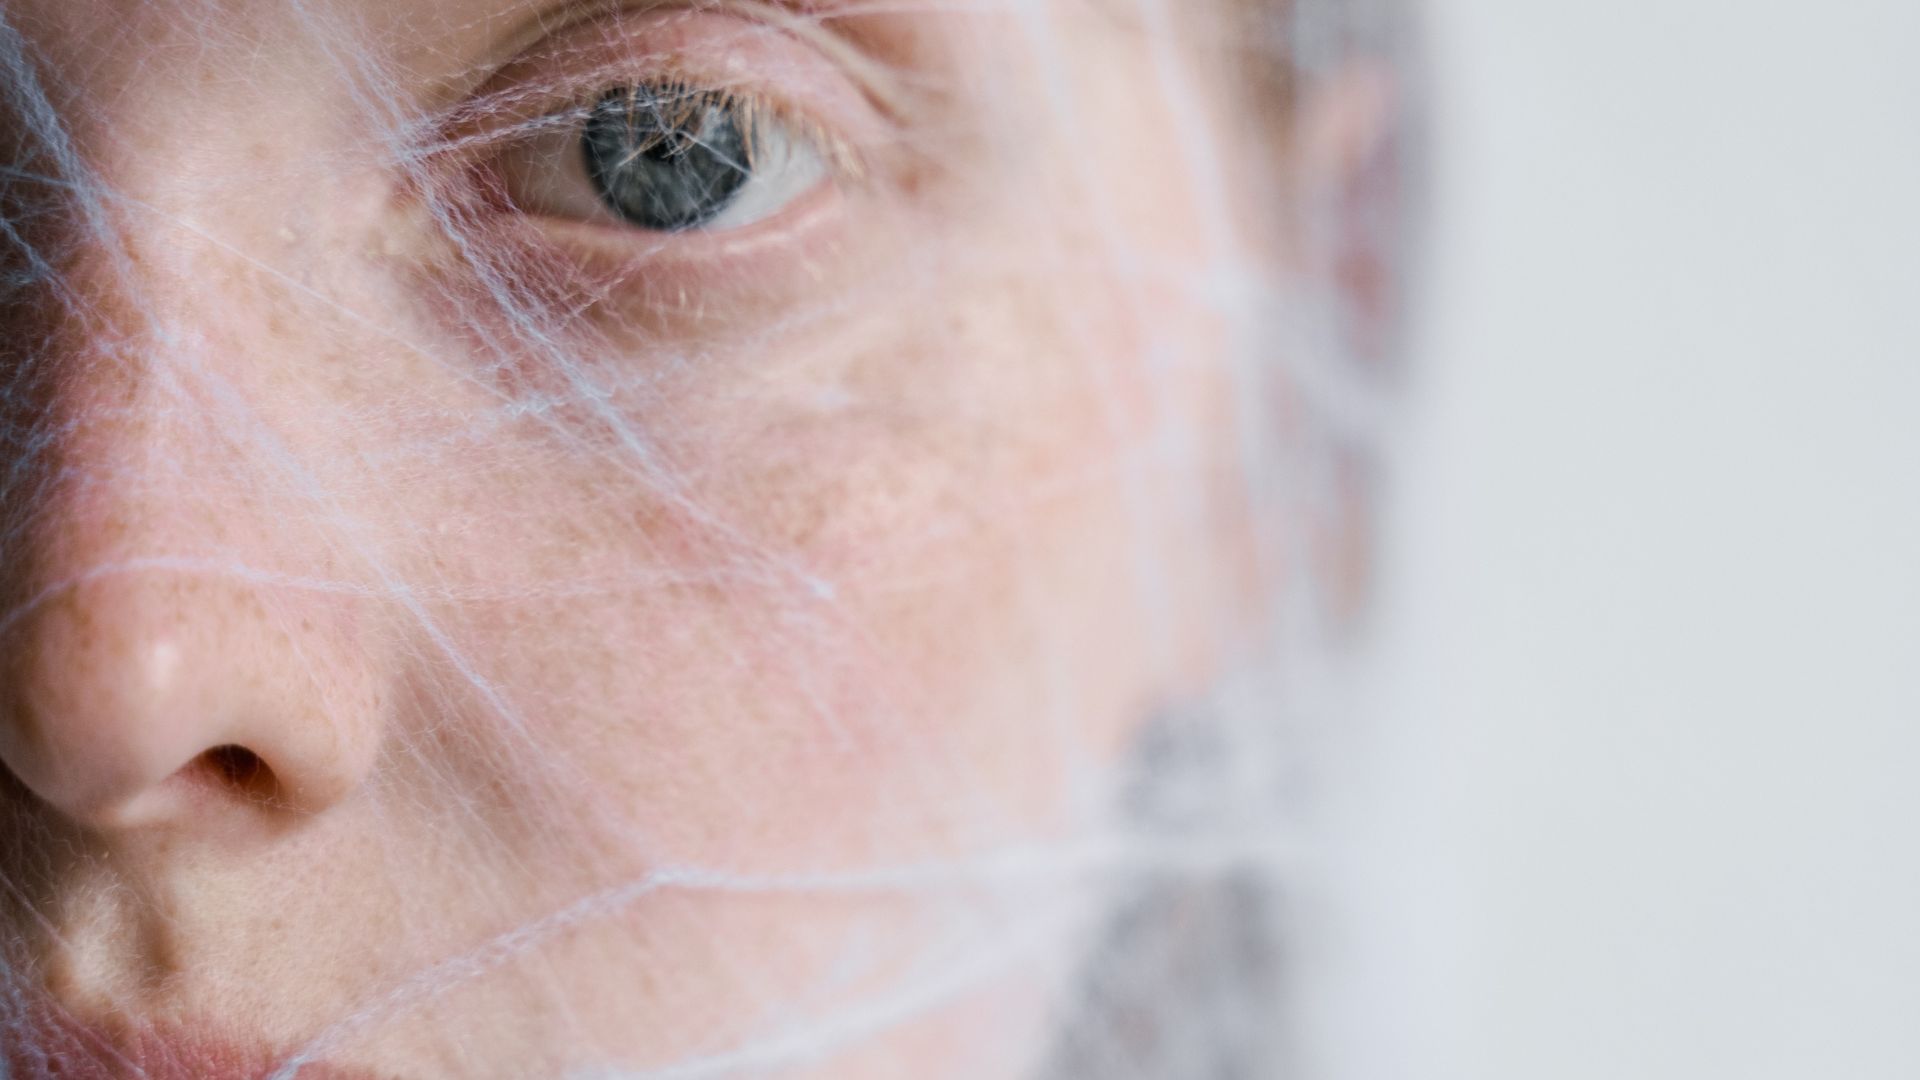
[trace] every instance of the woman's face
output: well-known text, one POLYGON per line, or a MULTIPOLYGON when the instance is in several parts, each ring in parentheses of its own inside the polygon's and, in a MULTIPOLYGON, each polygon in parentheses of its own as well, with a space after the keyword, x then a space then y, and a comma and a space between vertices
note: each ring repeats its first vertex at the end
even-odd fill
POLYGON ((1025 1066, 1094 886, 1109 776, 1146 715, 1196 682, 1217 647, 1239 558, 1224 387, 1228 328, 1208 273, 1241 258, 1218 186, 1227 106, 1178 41, 1123 4, 648 3, 511 0, 7 0, 6 322, 5 641, 0 756, 14 778, 4 871, 14 952, 12 1075, 256 1076, 290 1060, 406 1078, 610 1075, 1009 1076, 1025 1066))

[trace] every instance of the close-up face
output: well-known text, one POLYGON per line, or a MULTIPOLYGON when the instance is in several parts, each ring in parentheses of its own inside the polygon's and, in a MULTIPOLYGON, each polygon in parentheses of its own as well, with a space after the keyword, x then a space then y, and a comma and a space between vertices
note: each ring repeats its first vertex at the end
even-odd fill
POLYGON ((1302 300, 1378 269, 1297 221, 1304 206, 1345 205, 1380 152, 1381 78, 1352 70, 1319 96, 1291 66, 1281 4, 808 0, 5 0, 1 16, 5 482, 0 483, 0 871, 6 966, 0 1075, 20 1077, 1031 1077, 1055 1070, 1121 893, 1260 863, 1235 843, 1142 842, 1129 831, 1143 747, 1268 654, 1285 611, 1352 606, 1357 466, 1310 423, 1326 315, 1302 300))

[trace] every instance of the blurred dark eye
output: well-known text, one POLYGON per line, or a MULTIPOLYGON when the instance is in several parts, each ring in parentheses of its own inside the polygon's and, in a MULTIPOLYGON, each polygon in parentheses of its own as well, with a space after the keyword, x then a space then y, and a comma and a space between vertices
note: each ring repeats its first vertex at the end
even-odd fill
POLYGON ((610 209, 638 227, 661 231, 678 231, 712 222, 733 203, 754 172, 753 133, 737 102, 675 86, 639 86, 608 93, 593 106, 581 137, 587 170, 598 195, 610 209))
POLYGON ((829 178, 826 156, 818 145, 752 98, 665 80, 622 87, 604 93, 578 120, 560 116, 539 135, 513 146, 499 158, 500 177, 512 206, 523 213, 624 225, 651 232, 716 231, 743 227, 773 216, 829 178))

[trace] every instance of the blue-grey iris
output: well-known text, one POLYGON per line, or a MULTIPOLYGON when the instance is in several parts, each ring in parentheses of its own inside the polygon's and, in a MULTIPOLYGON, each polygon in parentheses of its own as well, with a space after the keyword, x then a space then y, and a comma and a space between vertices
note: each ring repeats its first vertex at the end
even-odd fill
POLYGON ((678 85, 642 85, 610 91, 594 105, 585 124, 582 141, 587 170, 601 200, 624 219, 643 229, 670 232, 700 227, 728 208, 752 174, 750 135, 737 105, 726 97, 678 85))

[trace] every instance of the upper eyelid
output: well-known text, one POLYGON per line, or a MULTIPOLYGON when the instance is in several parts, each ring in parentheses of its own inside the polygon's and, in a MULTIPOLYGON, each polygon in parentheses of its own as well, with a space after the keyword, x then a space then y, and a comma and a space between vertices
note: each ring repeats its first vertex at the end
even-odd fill
MULTIPOLYGON (((471 161, 502 149, 552 135, 571 135, 579 130, 609 87, 637 81, 631 64, 612 64, 602 74, 574 76, 552 89, 528 91, 527 99, 541 104, 510 120, 486 121, 436 139, 420 156, 443 161, 471 161)), ((677 82, 698 91, 749 101, 768 118, 789 125, 811 141, 841 177, 857 181, 867 174, 867 164, 858 146, 786 99, 767 91, 754 89, 752 80, 738 79, 740 89, 678 74, 679 69, 668 63, 649 70, 643 81, 677 82)))
POLYGON ((731 14, 796 35, 842 65, 868 95, 892 115, 905 115, 911 102, 905 83, 896 78, 891 68, 824 24, 832 19, 845 17, 848 12, 821 14, 798 11, 793 4, 771 0, 577 0, 559 10, 557 23, 540 22, 537 40, 557 37, 580 25, 602 18, 676 12, 731 14))
POLYGON ((911 113, 913 103, 908 93, 908 84, 897 76, 897 72, 841 35, 825 27, 821 18, 804 16, 788 7, 756 0, 721 0, 713 4, 713 10, 732 11, 761 20, 801 37, 840 64, 870 98, 885 112, 896 119, 901 119, 911 113))
POLYGON ((828 60, 879 114, 898 123, 914 110, 913 96, 892 68, 819 20, 766 0, 615 0, 575 7, 557 24, 543 22, 541 35, 477 83, 477 90, 424 126, 429 138, 415 144, 418 158, 440 158, 476 153, 501 142, 534 136, 584 118, 594 99, 609 86, 641 79, 667 78, 712 84, 717 89, 733 89, 724 83, 735 80, 744 88, 740 96, 756 96, 790 119, 805 118, 805 110, 772 89, 757 94, 749 89, 761 81, 737 72, 716 72, 711 65, 682 63, 676 50, 660 49, 649 64, 645 55, 603 60, 585 71, 571 66, 568 55, 592 56, 597 50, 567 40, 595 23, 610 19, 670 16, 674 14, 735 16, 793 36, 828 60), (563 77, 503 80, 517 68, 570 68, 563 77))

